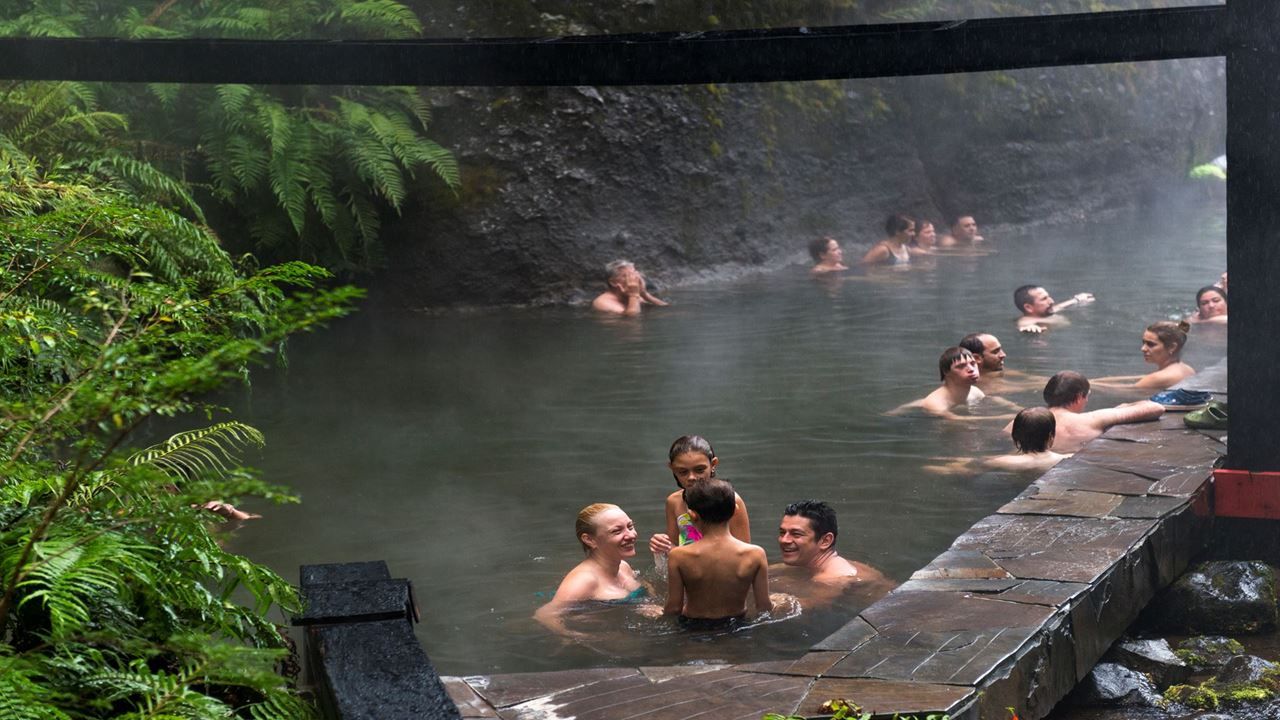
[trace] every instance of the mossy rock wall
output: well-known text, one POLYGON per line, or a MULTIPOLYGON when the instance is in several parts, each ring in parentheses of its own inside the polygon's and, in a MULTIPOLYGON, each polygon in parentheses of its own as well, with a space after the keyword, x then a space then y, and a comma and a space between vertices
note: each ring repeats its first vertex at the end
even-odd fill
MULTIPOLYGON (((1071 222, 1158 200, 1165 190, 1183 183, 1190 167, 1223 152, 1225 130, 1224 66, 1219 59, 892 79, 720 86, 448 89, 424 90, 437 106, 432 135, 459 155, 464 185, 456 198, 424 182, 417 200, 385 228, 390 268, 373 283, 378 295, 402 306, 578 301, 599 290, 601 267, 612 258, 628 257, 662 286, 794 262, 812 237, 830 233, 847 245, 846 258, 878 239, 885 215, 899 211, 938 221, 954 212, 972 212, 982 225, 1071 222)), ((677 12, 675 2, 622 3, 520 3, 508 21, 494 22, 481 3, 424 8, 423 15, 461 34, 532 34, 670 29, 656 15, 677 12)), ((913 3, 825 3, 836 22, 865 22, 913 3)), ((716 19, 731 25, 758 19, 745 11, 716 19)), ((999 2, 961 3, 990 12, 999 2)), ((783 4, 746 4, 759 14, 783 4)), ((1090 3, 1060 2, 1065 11, 1090 3)))

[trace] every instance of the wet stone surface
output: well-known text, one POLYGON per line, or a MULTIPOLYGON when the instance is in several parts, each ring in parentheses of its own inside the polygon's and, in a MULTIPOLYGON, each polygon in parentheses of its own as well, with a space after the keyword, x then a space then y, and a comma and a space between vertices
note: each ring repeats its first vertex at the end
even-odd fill
POLYGON ((1196 632, 1230 634, 1253 633, 1274 629, 1277 621, 1277 606, 1274 571, 1263 562, 1204 562, 1178 579, 1156 599, 1144 617, 1145 623, 1156 628, 1189 629, 1196 632))
MULTIPOLYGON (((981 520, 908 581, 801 656, 732 667, 608 669, 451 679, 448 690, 467 717, 516 719, 641 717, 651 720, 702 716, 756 720, 767 711, 820 717, 823 702, 842 697, 880 715, 948 713, 956 720, 1007 716, 1006 707, 1014 707, 1022 720, 1042 718, 1087 674, 1134 620, 1160 587, 1179 575, 1205 540, 1208 525, 1199 514, 1212 465, 1226 449, 1216 438, 1184 429, 1180 414, 1154 422, 1116 428, 1049 472, 990 517, 981 520)), ((1147 703, 1151 698, 1135 679, 1133 689, 1102 687, 1119 702, 1147 703)))

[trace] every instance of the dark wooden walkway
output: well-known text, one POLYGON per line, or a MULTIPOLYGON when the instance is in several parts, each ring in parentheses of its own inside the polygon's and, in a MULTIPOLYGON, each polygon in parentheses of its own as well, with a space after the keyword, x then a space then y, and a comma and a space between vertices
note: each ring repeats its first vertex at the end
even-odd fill
MULTIPOLYGON (((686 720, 690 718, 758 720, 766 712, 790 712, 822 718, 821 704, 842 697, 880 715, 946 713, 958 720, 1007 718, 1010 706, 1025 720, 1041 719, 1091 668, 1160 588, 1181 574, 1209 534, 1211 469, 1225 452, 1225 433, 1187 430, 1179 413, 1168 413, 1160 421, 1114 428, 1038 479, 1020 495, 955 540, 951 548, 800 658, 732 666, 611 668, 444 679, 464 718, 615 720, 686 720)), ((1186 386, 1226 397, 1226 363, 1196 375, 1186 386)))

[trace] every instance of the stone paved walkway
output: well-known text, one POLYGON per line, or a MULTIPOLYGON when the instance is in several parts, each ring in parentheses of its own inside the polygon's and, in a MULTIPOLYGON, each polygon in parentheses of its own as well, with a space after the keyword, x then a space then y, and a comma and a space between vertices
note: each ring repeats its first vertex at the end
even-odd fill
MULTIPOLYGON (((464 718, 615 720, 757 720, 769 710, 823 718, 819 707, 830 698, 844 698, 880 715, 948 713, 956 720, 1008 718, 1007 707, 1016 708, 1023 720, 1040 719, 1081 679, 1160 588, 1178 576, 1207 537, 1209 522, 1209 476, 1215 462, 1225 451, 1225 433, 1186 430, 1181 414, 1169 413, 1158 421, 1114 428, 1044 475, 991 516, 980 521, 908 581, 798 658, 731 666, 601 669, 444 679, 464 718)), ((1186 387, 1210 390, 1225 400, 1226 363, 1194 376, 1186 387)))

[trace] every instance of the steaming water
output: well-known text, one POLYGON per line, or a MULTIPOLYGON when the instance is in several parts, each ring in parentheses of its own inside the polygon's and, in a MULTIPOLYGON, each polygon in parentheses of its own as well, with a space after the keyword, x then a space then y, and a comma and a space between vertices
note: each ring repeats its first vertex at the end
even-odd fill
MULTIPOLYGON (((1093 376, 1145 373, 1138 345, 1145 324, 1190 310, 1195 289, 1216 279, 1225 264, 1225 220, 1220 203, 1153 218, 1141 217, 1034 232, 987 232, 994 255, 942 258, 907 272, 855 273, 843 281, 815 282, 801 268, 727 283, 672 289, 671 305, 636 319, 601 318, 582 308, 505 309, 445 314, 366 312, 292 345, 290 369, 257 373, 252 390, 228 400, 241 417, 266 432, 269 449, 249 462, 303 495, 302 506, 253 507, 268 516, 239 530, 230 545, 296 581, 298 564, 384 559, 394 576, 412 579, 424 618, 418 633, 439 669, 446 674, 533 671, 606 664, 642 665, 797 656, 866 602, 855 597, 838 607, 724 636, 691 637, 617 607, 592 613, 581 621, 596 637, 586 644, 565 643, 537 627, 530 617, 582 555, 571 530, 576 511, 590 502, 613 501, 630 513, 644 538, 662 527, 663 500, 675 483, 663 465, 670 440, 686 432, 707 435, 722 458, 721 475, 733 481, 749 506, 753 539, 777 562, 776 529, 782 506, 809 496, 827 500, 840 512, 840 550, 903 581, 972 524, 1023 490, 1029 478, 995 473, 944 477, 920 471, 933 458, 998 452, 1008 447, 997 423, 951 424, 919 417, 884 417, 883 412, 935 388, 937 355, 970 331, 992 331, 1004 342, 1010 367, 1041 375, 1072 368, 1093 376), (1099 302, 1068 312, 1073 324, 1038 337, 1014 333, 1011 290, 1026 281, 1042 283, 1059 299, 1090 290, 1099 302)), ((1224 327, 1195 328, 1185 358, 1197 368, 1224 355, 1224 327)), ((652 558, 642 548, 633 565, 652 578, 652 558)), ((1115 403, 1122 396, 1095 392, 1094 406, 1115 403)), ((868 243, 875 234, 848 234, 843 244, 868 243)), ((1039 403, 1037 392, 1012 396, 1021 404, 1039 403)))

